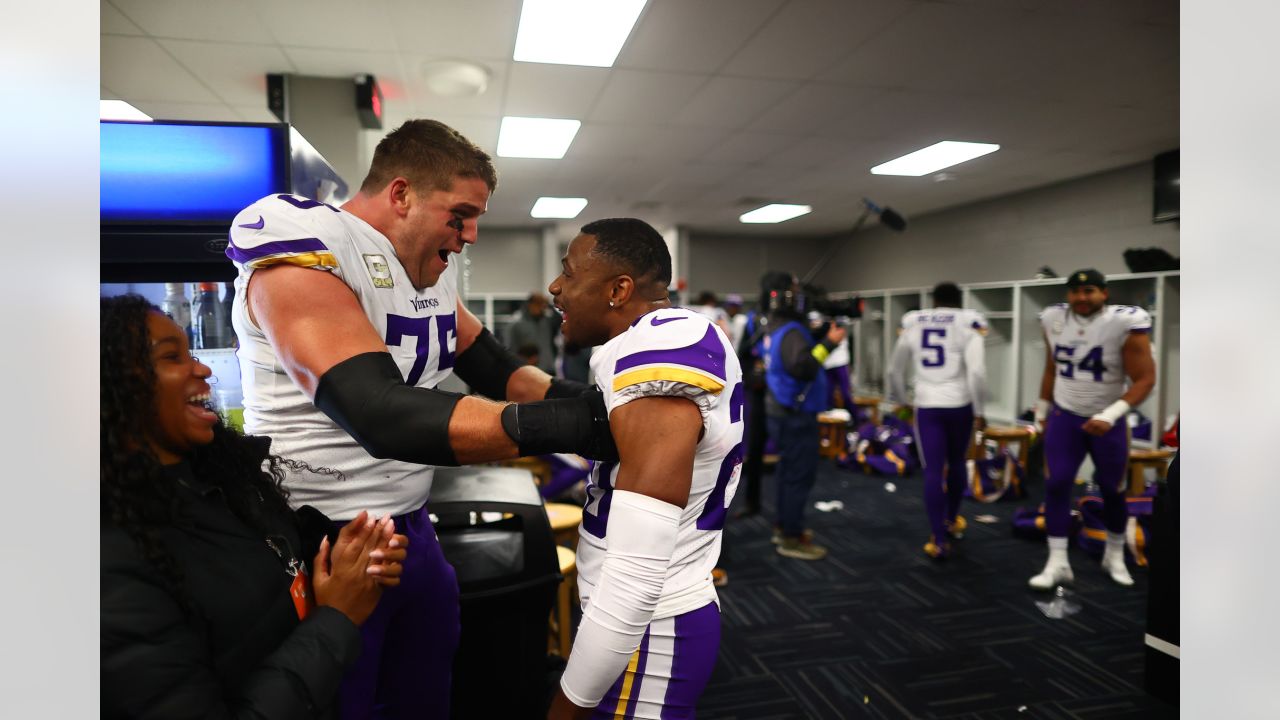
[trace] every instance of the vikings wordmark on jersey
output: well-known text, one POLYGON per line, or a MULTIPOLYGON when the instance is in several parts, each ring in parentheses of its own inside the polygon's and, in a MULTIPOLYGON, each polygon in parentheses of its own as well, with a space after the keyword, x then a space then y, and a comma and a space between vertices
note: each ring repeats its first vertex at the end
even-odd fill
POLYGON ((337 519, 353 507, 366 508, 372 513, 399 515, 421 508, 430 493, 432 467, 371 457, 349 434, 313 405, 311 399, 289 378, 264 333, 249 319, 245 290, 252 274, 258 269, 285 264, 331 273, 352 289, 372 326, 379 332, 408 384, 431 389, 452 373, 456 349, 457 268, 451 264, 434 287, 416 291, 398 260, 389 240, 359 217, 323 203, 293 195, 281 194, 264 197, 241 212, 233 222, 227 254, 239 269, 232 320, 241 344, 238 355, 244 391, 246 432, 272 437, 272 452, 317 467, 341 471, 346 480, 287 467, 286 480, 294 506, 308 504, 337 519))

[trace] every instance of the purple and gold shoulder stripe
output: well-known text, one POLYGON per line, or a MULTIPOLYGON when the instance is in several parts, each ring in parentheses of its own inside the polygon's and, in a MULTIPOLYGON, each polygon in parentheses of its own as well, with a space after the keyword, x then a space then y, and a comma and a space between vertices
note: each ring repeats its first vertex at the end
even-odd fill
POLYGON ((714 326, 708 325, 706 333, 698 342, 682 348, 640 351, 620 358, 614 366, 613 392, 638 384, 653 381, 675 381, 698 387, 714 394, 721 392, 725 384, 725 368, 726 350, 714 326))
POLYGON ((304 267, 338 267, 337 259, 319 238, 304 238, 293 240, 284 240, 268 242, 248 248, 237 247, 233 240, 227 245, 226 254, 232 261, 246 267, 256 269, 282 264, 289 264, 304 267))

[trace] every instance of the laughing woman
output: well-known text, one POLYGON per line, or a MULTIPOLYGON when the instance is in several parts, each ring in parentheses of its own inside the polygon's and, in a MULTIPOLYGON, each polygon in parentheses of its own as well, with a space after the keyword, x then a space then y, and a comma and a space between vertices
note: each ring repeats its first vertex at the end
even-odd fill
POLYGON ((101 709, 103 718, 308 718, 332 716, 339 679, 360 651, 358 628, 375 608, 383 586, 397 585, 408 541, 387 522, 362 513, 332 540, 323 533, 328 521, 309 507, 291 512, 280 484, 282 459, 268 454, 269 440, 237 435, 204 407, 211 370, 190 355, 184 331, 140 296, 125 296, 101 300, 101 709))

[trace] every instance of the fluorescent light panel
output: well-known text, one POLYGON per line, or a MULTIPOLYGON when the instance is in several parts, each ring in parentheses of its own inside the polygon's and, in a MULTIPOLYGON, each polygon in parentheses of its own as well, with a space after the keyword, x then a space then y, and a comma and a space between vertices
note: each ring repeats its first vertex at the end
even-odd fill
POLYGON ((531 118, 507 116, 502 120, 496 153, 501 157, 514 157, 559 159, 563 157, 581 125, 581 121, 568 119, 531 118))
POLYGON ((100 120, 149 121, 153 119, 127 102, 120 100, 100 100, 100 120))
POLYGON ((997 144, 977 143, 954 141, 943 141, 871 168, 870 173, 880 175, 921 176, 962 163, 996 151, 1001 147, 997 144))
POLYGON ((589 202, 584 198, 572 198, 550 197, 539 197, 531 211, 531 218, 548 218, 571 219, 577 217, 589 202))
POLYGON ((612 67, 647 0, 524 0, 520 18, 513 59, 517 61, 601 67, 612 67))
POLYGON ((811 212, 811 206, 790 204, 770 204, 742 214, 739 218, 740 222, 751 224, 778 223, 807 214, 811 212))

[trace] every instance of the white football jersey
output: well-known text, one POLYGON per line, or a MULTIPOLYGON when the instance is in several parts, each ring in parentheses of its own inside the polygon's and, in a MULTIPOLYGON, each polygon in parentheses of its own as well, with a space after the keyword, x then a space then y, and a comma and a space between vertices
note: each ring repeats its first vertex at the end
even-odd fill
MULTIPOLYGON (((663 308, 642 316, 631 328, 598 348, 591 358, 592 370, 610 412, 635 399, 656 396, 686 397, 695 402, 702 414, 704 433, 697 446, 688 502, 681 518, 675 549, 654 619, 672 617, 719 601, 710 575, 718 560, 726 512, 736 491, 743 455, 743 392, 741 367, 727 337, 709 318, 684 308, 663 308)), ((579 591, 584 610, 588 607, 607 550, 609 510, 618 469, 617 462, 597 462, 589 479, 578 548, 579 591)))
POLYGON ((1082 319, 1065 304, 1055 304, 1041 312, 1041 323, 1058 368, 1053 391, 1054 403, 1073 414, 1091 416, 1103 410, 1124 395, 1127 380, 1124 370, 1122 348, 1130 332, 1150 332, 1151 319, 1147 311, 1139 307, 1124 305, 1106 305, 1092 317, 1082 319))
POLYGON ((245 289, 254 270, 282 263, 331 272, 353 290, 372 326, 382 336, 408 384, 431 389, 451 374, 456 351, 457 267, 451 263, 435 286, 419 291, 413 287, 387 238, 357 216, 300 196, 282 194, 265 197, 239 213, 233 222, 227 253, 238 269, 232 321, 240 346, 237 353, 243 386, 245 433, 272 437, 272 452, 284 458, 341 472, 345 479, 286 467, 286 481, 292 506, 310 504, 335 520, 348 520, 367 508, 371 513, 399 515, 421 508, 429 496, 433 467, 372 457, 345 431, 320 410, 288 376, 263 332, 248 317, 245 289))
POLYGON ((909 351, 910 364, 916 374, 914 406, 928 408, 951 408, 974 404, 976 414, 982 415, 982 405, 981 388, 971 387, 968 364, 965 355, 966 349, 971 341, 981 342, 988 329, 987 320, 979 311, 946 307, 908 312, 901 320, 902 330, 899 340, 909 351))

